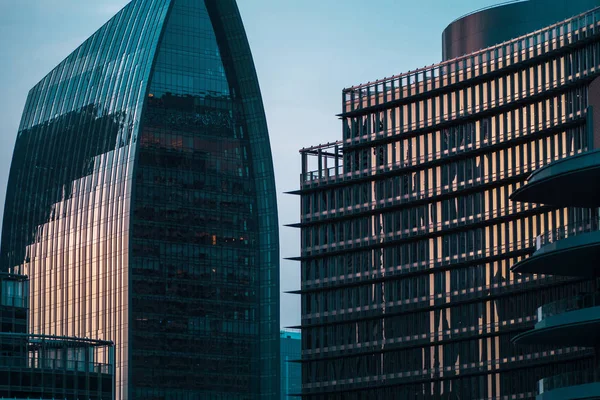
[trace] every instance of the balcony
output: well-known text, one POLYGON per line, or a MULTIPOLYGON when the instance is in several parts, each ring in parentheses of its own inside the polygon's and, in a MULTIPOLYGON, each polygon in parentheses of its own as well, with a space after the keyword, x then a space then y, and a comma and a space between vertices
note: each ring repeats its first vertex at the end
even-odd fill
POLYGON ((600 265, 597 261, 600 257, 600 221, 597 217, 590 220, 575 223, 549 231, 535 238, 535 251, 532 255, 512 266, 511 270, 516 273, 530 273, 577 277, 586 277, 591 278, 600 276, 600 265))
POLYGON ((568 206, 590 208, 600 206, 600 149, 573 156, 553 162, 537 170, 530 175, 526 185, 522 187, 511 195, 511 200, 557 206, 568 206))
POLYGON ((600 397, 600 377, 596 371, 592 370, 576 371, 538 380, 538 394, 535 400, 564 400, 587 399, 595 399, 600 397))
POLYGON ((600 335, 600 293, 591 293, 557 301, 538 308, 537 313, 537 322, 534 328, 515 337, 512 341, 517 344, 536 344, 570 346, 596 346, 600 335))

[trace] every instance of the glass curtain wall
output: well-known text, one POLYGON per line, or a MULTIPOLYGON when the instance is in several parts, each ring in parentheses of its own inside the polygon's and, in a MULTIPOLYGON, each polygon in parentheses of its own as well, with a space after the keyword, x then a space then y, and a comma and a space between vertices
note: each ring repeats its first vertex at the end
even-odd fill
POLYGON ((279 261, 275 185, 267 128, 256 73, 235 0, 133 0, 30 91, 15 146, 6 200, 1 253, 3 268, 30 276, 30 324, 32 333, 97 338, 115 342, 116 399, 130 398, 277 398, 279 391, 279 261))
POLYGON ((30 331, 37 334, 97 338, 114 341, 116 345, 116 392, 119 399, 126 398, 128 346, 128 278, 129 211, 135 143, 146 89, 145 77, 149 74, 163 21, 167 15, 169 0, 133 1, 87 40, 30 91, 15 146, 6 199, 1 252, 3 267, 30 277, 30 331))
POLYGON ((266 296, 260 293, 261 271, 259 254, 260 232, 255 174, 243 100, 236 80, 228 75, 233 61, 229 52, 221 49, 211 17, 203 0, 174 0, 153 71, 142 126, 136 176, 131 260, 132 336, 131 384, 135 397, 148 399, 183 398, 256 399, 261 392, 261 376, 265 371, 260 365, 260 307, 266 296))

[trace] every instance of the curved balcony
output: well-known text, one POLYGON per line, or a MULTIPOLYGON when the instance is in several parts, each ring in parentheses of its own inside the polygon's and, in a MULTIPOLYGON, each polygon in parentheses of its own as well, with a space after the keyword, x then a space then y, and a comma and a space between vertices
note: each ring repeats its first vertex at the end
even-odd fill
POLYGON ((543 379, 538 382, 538 394, 535 400, 564 400, 587 399, 595 399, 600 398, 600 377, 596 371, 592 370, 586 370, 584 371, 575 371, 543 379))
POLYGON ((562 300, 542 306, 537 311, 537 322, 534 328, 515 337, 512 341, 518 344, 537 344, 571 346, 597 346, 600 340, 600 293, 592 293, 562 300))
POLYGON ((531 174, 526 184, 511 195, 511 200, 557 206, 569 206, 590 208, 600 206, 600 149, 573 156, 553 162, 537 170, 531 174))
POLYGON ((590 220, 575 223, 549 231, 535 238, 535 252, 530 256, 512 266, 511 270, 516 273, 530 273, 577 277, 600 277, 600 265, 597 261, 600 257, 600 221, 597 217, 590 220))

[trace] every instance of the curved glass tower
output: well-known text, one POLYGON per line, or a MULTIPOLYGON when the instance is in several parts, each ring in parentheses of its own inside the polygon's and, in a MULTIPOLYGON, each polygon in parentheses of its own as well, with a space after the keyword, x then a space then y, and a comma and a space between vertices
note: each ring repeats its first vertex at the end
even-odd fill
POLYGON ((30 276, 30 322, 33 333, 96 338, 115 342, 117 399, 275 399, 279 394, 279 255, 275 184, 266 121, 253 61, 235 0, 133 0, 30 91, 21 123, 11 167, 3 225, 1 256, 4 269, 30 276))

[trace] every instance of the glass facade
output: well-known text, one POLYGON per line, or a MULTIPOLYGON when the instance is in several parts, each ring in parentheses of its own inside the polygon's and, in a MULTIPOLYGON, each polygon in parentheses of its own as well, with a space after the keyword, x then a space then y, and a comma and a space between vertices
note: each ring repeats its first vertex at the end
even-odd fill
POLYGON ((280 399, 283 400, 293 397, 290 396, 301 394, 302 376, 301 378, 302 369, 299 361, 301 358, 301 333, 297 330, 286 329, 281 331, 280 339, 281 359, 280 363, 281 373, 281 392, 280 399))
POLYGON ((46 399, 77 400, 81 399, 92 400, 112 400, 114 389, 114 348, 112 342, 41 335, 7 333, 1 332, 0 337, 0 398, 21 399, 46 399))
POLYGON ((33 333, 100 338, 116 343, 116 399, 273 399, 279 397, 279 258, 275 186, 268 134, 256 72, 235 0, 133 0, 30 91, 17 139, 9 180, 2 237, 2 265, 9 270, 27 274, 31 278, 30 321, 33 333))
POLYGON ((29 284, 27 278, 24 276, 2 273, 0 273, 0 332, 9 333, 23 334, 28 332, 27 318, 28 312, 28 300, 29 284))
POLYGON ((91 400, 112 400, 114 389, 114 347, 112 342, 86 339, 29 334, 27 321, 29 284, 27 276, 0 273, 0 398, 20 399, 31 398, 41 399, 48 398, 70 400, 86 399, 91 400))
POLYGON ((529 173, 550 162, 587 151, 593 144, 588 104, 588 86, 600 69, 600 8, 511 41, 417 71, 343 90, 343 140, 302 150, 301 199, 301 264, 303 397, 319 399, 486 399, 535 398, 535 382, 541 378, 593 366, 593 349, 562 346, 515 346, 510 339, 534 325, 537 306, 581 292, 593 291, 596 281, 572 278, 513 274, 509 267, 535 250, 535 237, 554 228, 590 219, 590 209, 565 208, 509 202, 509 195, 523 185, 529 173))

